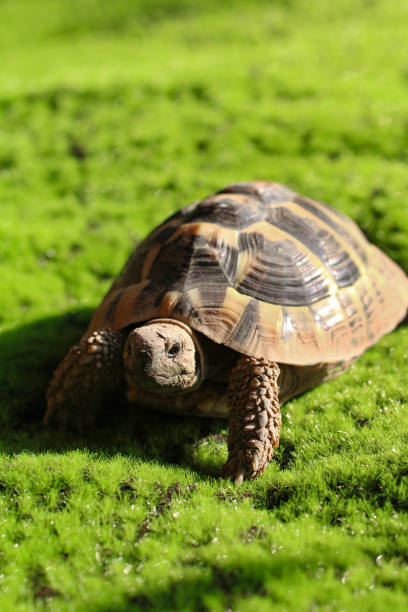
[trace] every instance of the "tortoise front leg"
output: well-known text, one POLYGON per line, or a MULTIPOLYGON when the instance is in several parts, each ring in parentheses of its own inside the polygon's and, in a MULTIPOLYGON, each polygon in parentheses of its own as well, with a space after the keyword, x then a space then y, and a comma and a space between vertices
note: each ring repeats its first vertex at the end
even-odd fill
POLYGON ((229 433, 228 444, 229 456, 223 468, 222 477, 234 479, 236 484, 241 484, 244 479, 254 479, 264 471, 273 454, 273 447, 278 447, 281 422, 281 417, 278 390, 279 367, 276 363, 250 357, 241 356, 232 371, 227 392, 229 408, 229 433))
POLYGON ((123 350, 126 337, 125 332, 108 329, 102 329, 94 332, 87 338, 82 340, 71 348, 54 373, 47 390, 47 408, 43 421, 45 425, 56 421, 62 429, 66 427, 68 423, 78 429, 90 424, 94 420, 97 409, 102 403, 104 399, 119 387, 120 383, 124 380, 123 367, 123 350))

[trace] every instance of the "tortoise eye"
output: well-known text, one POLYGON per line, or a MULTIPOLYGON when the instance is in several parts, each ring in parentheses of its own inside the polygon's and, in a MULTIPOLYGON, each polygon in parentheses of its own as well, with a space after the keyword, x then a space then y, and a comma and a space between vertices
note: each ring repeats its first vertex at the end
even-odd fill
POLYGON ((172 358, 178 354, 181 348, 179 343, 174 343, 169 349, 167 352, 168 356, 171 358, 172 358))

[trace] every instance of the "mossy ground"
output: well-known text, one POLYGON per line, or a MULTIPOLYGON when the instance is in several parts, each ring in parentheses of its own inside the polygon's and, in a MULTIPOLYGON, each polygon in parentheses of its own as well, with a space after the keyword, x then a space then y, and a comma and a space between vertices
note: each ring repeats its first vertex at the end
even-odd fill
POLYGON ((258 178, 283 182, 301 193, 327 201, 354 218, 372 240, 408 270, 407 123, 408 65, 406 55, 407 3, 382 0, 320 0, 240 1, 76 0, 65 4, 62 0, 3 0, 0 6, 0 279, 1 438, 0 477, 0 610, 210 610, 405 610, 408 591, 408 438, 407 327, 401 327, 368 352, 344 376, 285 405, 281 445, 265 476, 238 489, 216 479, 226 455, 225 422, 131 413, 121 402, 97 430, 77 437, 41 430, 45 385, 58 360, 81 333, 89 317, 135 242, 173 210, 234 181, 258 178))

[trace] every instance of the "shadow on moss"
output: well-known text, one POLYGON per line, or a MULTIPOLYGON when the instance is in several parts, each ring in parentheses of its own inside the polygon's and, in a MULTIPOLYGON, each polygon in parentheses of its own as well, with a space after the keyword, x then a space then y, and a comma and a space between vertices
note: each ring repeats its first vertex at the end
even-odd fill
POLYGON ((0 422, 3 428, 12 429, 28 423, 34 423, 40 421, 45 408, 44 397, 47 383, 53 371, 64 353, 80 336, 85 328, 91 312, 88 308, 74 312, 69 312, 61 316, 48 317, 3 333, 0 337, 0 361, 2 365, 0 373, 0 422))

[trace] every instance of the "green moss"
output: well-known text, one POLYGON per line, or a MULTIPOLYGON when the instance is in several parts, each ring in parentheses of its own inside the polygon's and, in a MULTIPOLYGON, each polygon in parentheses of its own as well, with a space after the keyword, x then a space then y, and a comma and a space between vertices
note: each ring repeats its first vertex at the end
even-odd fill
POLYGON ((0 5, 0 49, 7 54, 0 76, 0 409, 0 608, 6 610, 216 610, 377 610, 406 608, 408 541, 408 483, 407 327, 400 327, 363 356, 345 375, 285 405, 281 445, 264 476, 238 489, 216 479, 226 455, 226 423, 135 412, 119 399, 111 414, 102 415, 97 429, 77 436, 41 430, 45 385, 61 356, 81 334, 91 314, 135 243, 172 211, 232 182, 257 178, 282 182, 306 195, 327 201, 355 219, 368 236, 408 271, 408 217, 406 165, 408 155, 406 33, 407 5, 382 1, 307 2, 303 0, 202 2, 84 0, 80 2, 5 0, 0 5))

